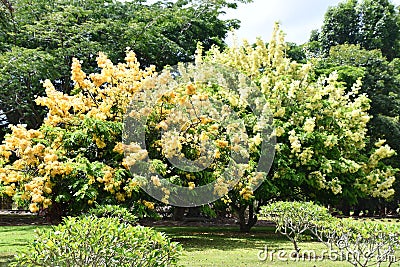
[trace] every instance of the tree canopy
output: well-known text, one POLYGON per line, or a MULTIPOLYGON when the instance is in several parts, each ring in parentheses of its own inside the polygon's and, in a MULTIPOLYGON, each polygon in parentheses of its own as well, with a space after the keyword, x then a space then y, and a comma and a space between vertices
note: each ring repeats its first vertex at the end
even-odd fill
POLYGON ((369 146, 369 138, 367 134, 367 125, 371 118, 369 114, 370 100, 363 91, 360 79, 348 90, 338 78, 337 73, 315 80, 315 68, 312 63, 298 64, 285 56, 285 43, 282 36, 271 39, 267 49, 260 39, 256 45, 245 44, 241 47, 233 47, 220 52, 214 50, 210 53, 212 62, 224 64, 240 69, 255 81, 271 105, 277 137, 276 156, 269 176, 264 183, 255 193, 256 202, 246 202, 252 209, 264 201, 271 198, 286 199, 304 198, 331 204, 335 203, 340 207, 341 201, 354 205, 359 199, 367 196, 386 197, 392 196, 395 170, 374 160, 392 157, 395 152, 382 140, 377 140, 369 146), (378 183, 374 185, 370 184, 371 180, 378 183))
POLYGON ((383 52, 381 53, 390 60, 400 56, 400 33, 399 12, 389 0, 347 0, 339 3, 337 6, 330 7, 326 13, 323 25, 317 35, 313 33, 311 41, 318 41, 321 49, 323 53, 328 54, 331 47, 343 44, 358 44, 363 48, 368 50, 379 49, 383 52))
MULTIPOLYGON (((230 28, 238 28, 238 20, 224 20, 219 17, 225 7, 235 8, 238 1, 179 0, 175 2, 160 1, 151 5, 142 0, 128 1, 94 0, 82 1, 4 0, 0 4, 0 50, 2 54, 0 60, 0 106, 11 124, 27 124, 30 129, 39 127, 45 113, 44 109, 35 107, 34 100, 35 96, 44 96, 44 90, 40 83, 46 78, 52 80, 56 90, 69 93, 73 86, 68 69, 74 56, 84 61, 84 67, 92 71, 96 70, 95 57, 100 50, 115 62, 123 61, 127 47, 134 50, 143 66, 155 65, 159 69, 164 66, 192 60, 198 41, 208 48, 214 45, 223 48, 225 37, 230 28)), ((249 2, 246 0, 239 0, 239 2, 249 2)))

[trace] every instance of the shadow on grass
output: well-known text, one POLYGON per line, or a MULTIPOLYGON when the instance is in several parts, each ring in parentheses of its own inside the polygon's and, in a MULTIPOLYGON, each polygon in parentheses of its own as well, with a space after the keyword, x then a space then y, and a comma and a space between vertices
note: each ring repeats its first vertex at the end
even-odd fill
POLYGON ((199 251, 211 249, 225 251, 229 251, 237 249, 252 248, 262 248, 267 242, 271 248, 279 248, 282 244, 287 243, 286 239, 275 231, 274 227, 259 227, 255 228, 249 233, 242 233, 235 227, 154 227, 155 230, 166 233, 173 241, 181 243, 186 251, 199 251))
POLYGON ((16 233, 21 232, 32 231, 37 228, 41 226, 33 226, 1 226, 0 229, 0 233, 5 233, 9 232, 16 233))
POLYGON ((0 267, 7 266, 8 266, 9 263, 13 260, 14 256, 15 255, 11 254, 6 255, 8 254, 2 255, 0 253, 0 267))

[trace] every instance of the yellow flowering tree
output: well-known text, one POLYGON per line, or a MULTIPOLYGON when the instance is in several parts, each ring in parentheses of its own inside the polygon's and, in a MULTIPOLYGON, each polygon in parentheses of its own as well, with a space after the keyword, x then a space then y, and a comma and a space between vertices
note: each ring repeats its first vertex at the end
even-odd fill
MULTIPOLYGON (((218 48, 211 49, 202 60, 211 63, 227 65, 240 70, 253 80, 266 98, 273 116, 277 141, 275 159, 267 179, 257 191, 240 194, 236 191, 231 191, 228 195, 231 207, 243 217, 247 208, 250 214, 247 224, 251 226, 256 220, 255 214, 259 206, 271 199, 289 199, 304 198, 332 204, 340 205, 341 201, 353 204, 362 196, 369 196, 388 198, 394 194, 393 186, 395 170, 381 162, 396 153, 382 140, 376 142, 373 151, 365 151, 368 139, 366 126, 370 119, 368 112, 370 100, 363 94, 359 94, 360 80, 349 90, 341 83, 337 81, 337 74, 333 73, 327 77, 315 80, 314 67, 311 63, 299 64, 286 57, 286 48, 282 32, 277 24, 271 41, 267 46, 259 38, 254 46, 245 42, 240 46, 235 45, 221 52, 218 48), (247 194, 253 196, 248 199, 247 194)), ((245 223, 241 217, 241 224, 245 223)))
POLYGON ((97 62, 100 72, 87 75, 81 70, 81 64, 77 59, 73 60, 71 77, 75 85, 71 95, 57 91, 49 80, 43 81, 47 96, 37 98, 36 103, 47 108, 48 112, 43 124, 38 130, 27 130, 23 125, 11 126, 12 133, 6 136, 0 148, 0 193, 13 197, 17 202, 26 204, 33 213, 47 208, 52 215, 59 216, 67 212, 71 213, 83 211, 95 203, 110 203, 130 201, 142 210, 154 208, 153 202, 139 199, 139 187, 131 178, 130 172, 123 165, 123 150, 122 140, 123 118, 130 100, 140 87, 142 80, 153 74, 154 67, 141 70, 134 53, 128 50, 126 57, 126 62, 115 65, 103 54, 99 53, 97 62))
POLYGON ((210 203, 221 198, 225 201, 229 191, 233 190, 247 201, 252 197, 252 191, 262 183, 271 165, 275 146, 273 129, 270 124, 270 115, 267 102, 257 87, 251 83, 249 78, 231 68, 216 64, 203 64, 200 60, 194 64, 181 64, 174 68, 167 68, 159 75, 146 79, 127 113, 124 136, 125 155, 124 164, 130 168, 136 182, 148 193, 161 202, 180 207, 194 207, 210 203))

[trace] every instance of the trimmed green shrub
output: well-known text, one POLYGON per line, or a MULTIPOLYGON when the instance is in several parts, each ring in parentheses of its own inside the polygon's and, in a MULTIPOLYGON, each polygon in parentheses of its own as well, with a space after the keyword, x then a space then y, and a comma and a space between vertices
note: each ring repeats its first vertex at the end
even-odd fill
POLYGON ((335 252, 339 259, 347 261, 356 267, 377 266, 390 266, 394 263, 400 260, 394 253, 400 248, 400 225, 396 223, 392 223, 379 221, 363 220, 355 220, 351 218, 344 218, 328 222, 321 221, 316 223, 316 228, 319 230, 314 233, 320 240, 323 239, 331 251, 335 252))
POLYGON ((294 244, 295 250, 299 257, 300 253, 299 241, 307 234, 311 234, 328 247, 330 254, 335 255, 337 260, 347 261, 356 267, 377 266, 390 266, 394 263, 399 261, 400 259, 396 258, 395 252, 400 248, 400 224, 394 223, 365 220, 361 221, 350 218, 341 219, 331 216, 326 208, 317 205, 310 202, 285 202, 281 201, 270 204, 261 208, 260 215, 276 223, 276 230, 287 237, 294 244))
POLYGON ((276 231, 284 235, 293 243, 295 251, 299 253, 300 249, 299 242, 306 232, 314 232, 316 227, 316 223, 322 221, 330 221, 334 219, 326 208, 315 204, 312 202, 293 202, 277 201, 261 208, 260 215, 273 222, 276 224, 276 231))
POLYGON ((11 266, 72 266, 76 267, 85 266, 115 266, 154 267, 175 266, 181 251, 181 247, 178 243, 170 241, 164 234, 142 226, 135 226, 123 223, 118 218, 98 218, 94 216, 84 216, 82 217, 68 217, 63 220, 63 223, 53 228, 53 231, 36 231, 37 237, 34 243, 31 245, 28 253, 17 256, 15 261, 11 266))
POLYGON ((127 208, 122 207, 118 205, 97 205, 97 206, 93 208, 88 211, 88 214, 99 218, 115 218, 119 219, 121 223, 125 223, 135 225, 137 222, 137 217, 130 212, 127 208))

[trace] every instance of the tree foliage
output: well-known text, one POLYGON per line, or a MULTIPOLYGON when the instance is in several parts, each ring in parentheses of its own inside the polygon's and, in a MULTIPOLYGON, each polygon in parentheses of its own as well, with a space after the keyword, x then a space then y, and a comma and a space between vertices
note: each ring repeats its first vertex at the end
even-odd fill
POLYGON ((122 164, 123 157, 122 136, 122 120, 131 98, 139 88, 143 79, 152 74, 154 66, 142 71, 133 52, 127 52, 126 63, 115 65, 101 52, 97 59, 100 73, 88 75, 84 73, 78 60, 73 60, 71 77, 76 87, 71 95, 57 91, 49 80, 45 80, 46 96, 37 98, 36 103, 48 109, 46 118, 38 130, 29 130, 21 125, 11 127, 13 133, 6 136, 1 148, 0 171, 2 193, 11 196, 21 205, 29 205, 30 211, 48 210, 52 216, 57 217, 66 213, 73 214, 86 210, 95 202, 102 204, 130 201, 130 205, 139 209, 144 206, 149 210, 154 208, 153 202, 141 201, 137 183, 133 182, 130 173, 122 164))
POLYGON ((208 53, 207 61, 228 65, 239 69, 253 79, 268 100, 273 114, 277 137, 276 156, 269 176, 262 186, 254 193, 255 197, 244 203, 239 198, 233 196, 231 205, 235 210, 243 212, 250 204, 250 209, 256 208, 269 198, 295 199, 302 198, 331 203, 339 203, 343 198, 346 203, 356 203, 359 198, 368 195, 387 197, 393 196, 394 169, 383 166, 380 160, 394 155, 394 151, 380 139, 372 147, 368 147, 367 124, 370 119, 369 113, 370 101, 365 94, 360 92, 362 82, 358 81, 349 91, 342 83, 337 81, 337 74, 333 74, 326 78, 321 78, 316 81, 313 66, 309 64, 300 64, 292 61, 284 56, 285 46, 282 36, 275 36, 269 44, 268 49, 260 39, 254 47, 246 43, 241 47, 231 47, 222 52, 215 49, 208 53))
POLYGON ((209 48, 213 45, 223 47, 225 37, 229 29, 238 27, 238 20, 225 20, 218 18, 225 6, 235 8, 235 1, 202 1, 194 0, 170 2, 162 1, 150 5, 141 0, 127 1, 93 0, 81 1, 7 0, 0 2, 0 49, 3 53, 0 59, 0 105, 10 124, 26 123, 29 128, 39 128, 45 113, 44 108, 34 108, 34 96, 44 96, 43 88, 39 83, 47 78, 52 81, 56 89, 68 94, 73 87, 69 71, 73 56, 84 61, 84 67, 90 71, 96 71, 95 57, 99 51, 106 53, 110 59, 116 62, 122 61, 127 47, 132 48, 143 66, 157 65, 158 70, 164 66, 192 60, 198 42, 202 42, 205 47, 209 48))
MULTIPOLYGON (((329 8, 325 15, 325 19, 317 38, 321 48, 324 54, 328 54, 331 47, 342 44, 358 44, 363 48, 368 50, 379 49, 383 52, 381 53, 390 60, 400 55, 400 47, 399 45, 400 35, 399 12, 389 0, 381 0, 377 1, 369 0, 364 0, 360 1, 354 0, 347 0, 329 8)), ((313 39, 316 39, 314 34, 313 39)))
MULTIPOLYGON (((319 60, 316 72, 319 75, 327 75, 333 71, 337 71, 339 76, 339 80, 345 83, 349 91, 353 83, 360 77, 362 77, 362 85, 359 92, 367 94, 371 100, 371 107, 368 112, 372 117, 367 126, 370 138, 369 147, 381 139, 385 139, 388 145, 396 151, 400 151, 400 147, 397 141, 400 137, 400 125, 398 119, 398 115, 400 111, 400 88, 399 69, 396 65, 397 59, 390 62, 383 56, 380 50, 366 50, 357 45, 339 45, 331 48, 329 55, 325 58, 319 60)), ((386 161, 396 168, 400 168, 398 154, 386 161)), ((398 194, 394 194, 392 210, 396 210, 397 206, 398 194)), ((396 180, 395 190, 399 190, 399 184, 396 180)), ((370 211, 375 208, 369 207, 369 209, 370 211)))

